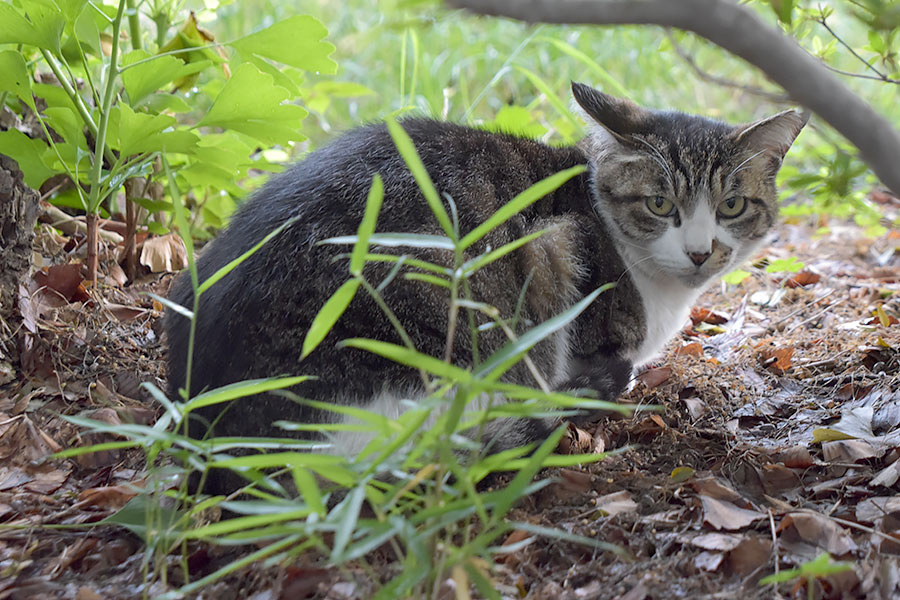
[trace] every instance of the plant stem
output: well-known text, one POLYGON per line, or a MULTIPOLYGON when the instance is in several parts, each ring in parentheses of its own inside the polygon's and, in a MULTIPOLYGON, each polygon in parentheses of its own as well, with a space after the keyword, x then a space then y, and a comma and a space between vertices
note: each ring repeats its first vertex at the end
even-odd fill
MULTIPOLYGON (((85 125, 96 141, 98 134, 98 128, 83 100, 64 73, 56 59, 51 53, 46 50, 41 50, 42 56, 60 83, 61 86, 75 107, 85 125)), ((104 148, 103 151, 106 160, 112 162, 115 160, 115 156, 109 148, 104 148)))
MULTIPOLYGON (((119 54, 119 39, 121 26, 126 0, 120 0, 113 24, 112 37, 112 45, 108 67, 104 94, 100 108, 100 121, 97 127, 91 174, 91 187, 87 210, 89 224, 93 215, 95 219, 100 203, 104 200, 107 194, 101 192, 101 183, 103 164, 103 156, 106 145, 106 139, 116 80, 118 76, 117 66, 119 54)), ((97 271, 96 256, 97 245, 96 228, 91 238, 91 229, 89 225, 88 250, 88 279, 96 282, 97 271), (91 262, 92 251, 94 260, 91 262)))
POLYGON ((139 16, 134 0, 126 0, 127 7, 128 11, 129 31, 131 38, 131 43, 133 50, 142 50, 142 43, 139 16))

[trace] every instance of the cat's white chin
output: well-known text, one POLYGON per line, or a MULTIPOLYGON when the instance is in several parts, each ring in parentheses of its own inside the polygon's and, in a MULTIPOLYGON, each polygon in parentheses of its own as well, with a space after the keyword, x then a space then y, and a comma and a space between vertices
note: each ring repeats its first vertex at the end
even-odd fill
POLYGON ((719 272, 710 273, 702 272, 689 272, 691 273, 681 274, 676 277, 687 287, 698 290, 703 290, 710 284, 713 279, 719 275, 719 272))

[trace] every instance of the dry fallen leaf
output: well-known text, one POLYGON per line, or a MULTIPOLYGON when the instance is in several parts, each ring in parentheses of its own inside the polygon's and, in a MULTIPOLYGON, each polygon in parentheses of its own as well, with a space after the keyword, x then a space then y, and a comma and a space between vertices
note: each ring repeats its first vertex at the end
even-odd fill
POLYGON ((140 263, 146 266, 154 273, 167 272, 177 272, 186 267, 186 251, 182 239, 176 233, 170 233, 162 236, 148 238, 143 244, 140 256, 140 263))
POLYGON ((881 454, 868 442, 864 440, 854 439, 839 440, 824 442, 822 444, 823 456, 826 461, 837 463, 852 463, 877 456, 881 454))
POLYGON ((607 515, 612 516, 619 514, 625 514, 636 513, 638 508, 637 504, 632 498, 629 492, 624 490, 616 492, 598 497, 594 502, 597 508, 607 515))
POLYGON ((856 508, 856 518, 862 522, 869 523, 873 523, 887 516, 900 513, 900 496, 893 496, 889 497, 879 497, 869 498, 859 503, 856 508))
POLYGON ((52 295, 63 299, 67 302, 84 302, 90 299, 83 284, 82 265, 74 263, 46 267, 35 273, 33 277, 36 283, 45 290, 45 294, 52 295))
POLYGON ((696 536, 687 540, 690 544, 706 550, 725 551, 729 551, 738 546, 744 538, 742 536, 734 534, 710 533, 696 536))
POLYGON ((692 307, 690 314, 690 318, 694 325, 697 325, 702 322, 714 325, 721 325, 727 323, 730 317, 724 313, 700 307, 692 307))
POLYGON ((692 342, 682 346, 677 349, 676 354, 680 356, 688 356, 703 357, 703 349, 702 345, 698 342, 692 342))
POLYGON ((118 509, 126 505, 138 492, 133 485, 124 485, 107 486, 103 487, 86 489, 79 494, 79 501, 86 506, 96 506, 100 508, 107 508, 118 509))
POLYGON ((774 373, 779 375, 783 374, 791 368, 792 364, 792 358, 794 351, 793 347, 785 348, 769 348, 765 349, 760 352, 760 358, 763 365, 774 373))
POLYGON ((767 564, 772 554, 772 544, 771 540, 757 536, 749 536, 745 538, 733 549, 728 553, 729 564, 732 570, 739 575, 745 576, 753 572, 767 564))
POLYGON ((655 368, 649 369, 638 375, 638 379, 644 383, 649 388, 653 388, 657 387, 669 379, 672 373, 672 368, 664 366, 655 368))
POLYGON ((803 469, 811 467, 814 463, 811 455, 807 447, 798 445, 788 448, 778 450, 771 455, 772 461, 783 463, 786 467, 793 468, 803 469))
POLYGON ((765 518, 765 514, 757 511, 739 507, 730 502, 702 495, 700 497, 703 509, 703 515, 704 521, 716 529, 736 530, 741 529, 760 519, 765 518))
POLYGON ((716 572, 724 560, 725 555, 720 552, 703 551, 694 558, 694 563, 697 568, 708 572, 716 572))
POLYGON ((841 556, 858 548, 856 544, 845 529, 830 519, 820 514, 809 512, 794 512, 786 516, 782 523, 782 527, 793 526, 799 535, 801 539, 826 551, 833 556, 841 556))

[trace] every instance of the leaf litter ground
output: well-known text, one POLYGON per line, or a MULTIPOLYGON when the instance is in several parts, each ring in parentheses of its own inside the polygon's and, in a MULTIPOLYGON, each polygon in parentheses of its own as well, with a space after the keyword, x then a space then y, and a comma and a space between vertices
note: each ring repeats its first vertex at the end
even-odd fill
MULTIPOLYGON (((716 286, 700 299, 686 328, 654 365, 641 373, 625 400, 642 405, 663 407, 624 419, 605 419, 566 438, 570 451, 620 451, 589 467, 544 471, 554 482, 516 507, 511 518, 611 542, 623 549, 628 558, 514 530, 503 543, 520 547, 501 558, 491 572, 498 591, 506 598, 738 598, 806 597, 805 580, 760 587, 761 577, 807 564, 824 552, 852 568, 814 581, 814 598, 900 599, 900 323, 900 261, 896 231, 872 241, 854 226, 835 225, 828 234, 813 238, 805 225, 782 226, 777 240, 759 255, 750 277, 737 286, 716 286), (801 272, 768 273, 764 265, 796 265, 791 256, 806 264, 801 272)), ((110 260, 111 271, 98 295, 85 292, 78 269, 62 263, 22 287, 23 369, 0 370, 0 598, 135 598, 146 592, 150 597, 179 584, 180 558, 172 556, 168 588, 157 581, 150 590, 142 586, 143 544, 137 536, 121 528, 52 529, 48 526, 96 523, 126 505, 144 478, 141 454, 114 449, 69 460, 48 460, 46 455, 66 447, 116 440, 114 434, 86 435, 59 415, 85 415, 109 424, 152 423, 160 411, 138 384, 147 381, 164 386, 164 349, 160 337, 161 307, 139 291, 164 291, 171 277, 149 277, 125 289, 110 260)), ((277 567, 250 566, 209 587, 202 595, 217 598, 367 598, 373 588, 359 569, 337 571, 308 555, 295 564, 277 567)), ((187 569, 194 580, 254 549, 190 545, 187 569)), ((51 259, 53 243, 44 233, 35 247, 51 259)), ((448 580, 445 598, 457 597, 448 580)))

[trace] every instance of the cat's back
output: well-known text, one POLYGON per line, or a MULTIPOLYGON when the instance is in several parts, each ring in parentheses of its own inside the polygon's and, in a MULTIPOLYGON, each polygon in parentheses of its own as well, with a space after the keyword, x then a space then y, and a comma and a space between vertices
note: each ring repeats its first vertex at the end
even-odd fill
MULTIPOLYGON (((203 250, 197 266, 200 282, 248 250, 290 218, 296 220, 203 295, 198 312, 194 372, 195 390, 250 376, 263 376, 259 354, 234 349, 247 344, 274 355, 266 369, 286 373, 300 358, 289 360, 283 355, 301 347, 302 338, 319 308, 348 277, 346 263, 336 259, 350 247, 320 244, 324 239, 354 234, 364 214, 367 195, 376 172, 384 181, 384 202, 378 218, 377 232, 444 234, 384 124, 372 124, 349 131, 267 182, 234 214, 228 227, 203 250)), ((533 140, 426 119, 408 119, 401 122, 448 209, 452 199, 462 235, 484 221, 503 204, 534 183, 565 168, 585 162, 582 154, 575 148, 553 148, 533 140)), ((184 383, 189 323, 172 312, 168 318, 171 390, 184 383)), ((182 275, 176 282, 169 298, 190 309, 193 295, 189 277, 182 275)), ((511 231, 512 240, 523 232, 511 231)))

